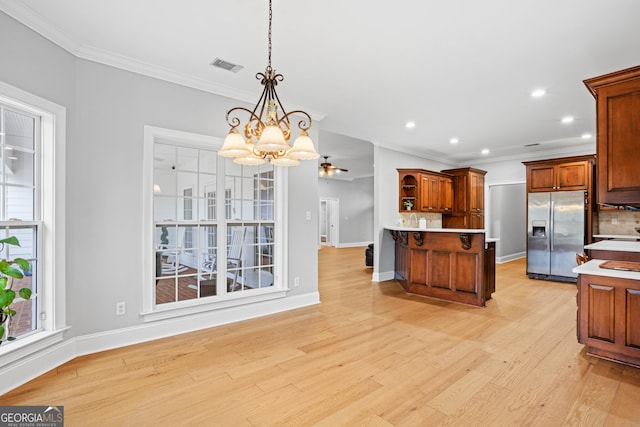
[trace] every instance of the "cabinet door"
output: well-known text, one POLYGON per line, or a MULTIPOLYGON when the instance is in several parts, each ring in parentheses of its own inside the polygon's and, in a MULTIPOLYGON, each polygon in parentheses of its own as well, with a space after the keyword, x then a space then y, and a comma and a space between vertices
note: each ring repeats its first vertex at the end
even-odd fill
POLYGON ((472 212, 470 215, 470 223, 469 228, 474 229, 484 229, 484 212, 472 212))
POLYGON ((580 161, 578 162, 574 162, 559 164, 557 167, 557 177, 556 190, 561 190, 566 191, 588 189, 590 176, 589 169, 592 165, 586 161, 580 161))
POLYGON ((420 210, 426 212, 434 212, 438 211, 439 199, 439 177, 434 175, 422 174, 421 177, 421 206, 420 210))
POLYGON ((421 174, 420 195, 420 205, 419 210, 428 212, 431 207, 431 198, 432 200, 431 191, 431 183, 430 176, 425 174, 421 174))
POLYGON ((554 191, 556 186, 555 179, 555 172, 556 170, 555 165, 540 165, 536 166, 529 166, 527 169, 527 176, 528 192, 545 192, 554 191))
POLYGON ((439 199, 438 210, 443 213, 450 213, 453 209, 453 183, 451 178, 443 177, 439 177, 439 199))
POLYGON ((471 212, 484 211, 484 176, 477 174, 471 174, 471 185, 470 204, 471 212))
POLYGON ((636 280, 622 279, 612 277, 585 275, 578 275, 578 340, 589 347, 590 353, 638 366, 640 362, 640 289, 636 280))
POLYGON ((598 203, 627 204, 640 203, 640 174, 637 169, 640 162, 640 151, 638 147, 638 135, 640 135, 640 77, 621 83, 600 88, 598 92, 597 109, 597 122, 598 134, 597 138, 598 198, 598 203))

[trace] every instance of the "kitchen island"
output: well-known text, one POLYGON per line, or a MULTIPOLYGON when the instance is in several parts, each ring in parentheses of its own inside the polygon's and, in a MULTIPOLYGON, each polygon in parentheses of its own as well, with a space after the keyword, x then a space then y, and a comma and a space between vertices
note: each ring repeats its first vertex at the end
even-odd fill
POLYGON ((578 275, 577 285, 578 289, 577 302, 577 337, 579 342, 585 345, 589 354, 618 362, 640 367, 640 271, 640 263, 612 260, 594 259, 573 269, 578 275))
POLYGON ((497 239, 487 239, 483 229, 419 228, 396 226, 398 227, 386 227, 395 241, 395 261, 394 276, 406 292, 456 302, 480 306, 484 306, 495 290, 495 243, 497 239))

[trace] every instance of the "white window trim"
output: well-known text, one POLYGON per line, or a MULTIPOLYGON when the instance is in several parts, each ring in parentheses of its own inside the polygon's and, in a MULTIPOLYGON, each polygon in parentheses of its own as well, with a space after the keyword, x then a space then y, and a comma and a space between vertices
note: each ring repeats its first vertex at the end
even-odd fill
MULTIPOLYGON (((143 153, 143 186, 142 215, 143 231, 142 254, 143 266, 142 305, 140 314, 145 322, 161 320, 200 313, 207 311, 222 309, 286 297, 288 290, 286 254, 288 249, 287 210, 287 168, 276 168, 276 195, 277 199, 275 217, 278 233, 276 238, 281 244, 276 244, 275 253, 277 262, 274 268, 274 286, 255 290, 248 290, 236 293, 227 293, 219 298, 201 298, 177 302, 161 306, 155 306, 153 287, 155 280, 153 275, 155 259, 154 246, 153 191, 153 152, 156 139, 179 141, 181 145, 197 148, 205 147, 216 149, 222 148, 223 139, 221 138, 145 125, 144 130, 143 153)), ((216 194, 224 194, 224 179, 216 179, 218 186, 216 194)), ((223 221, 220 213, 224 214, 224 204, 218 204, 218 221, 223 221)), ((218 230, 218 247, 220 247, 220 240, 225 238, 226 232, 218 230)), ((227 251, 218 251, 223 257, 227 251)), ((226 265, 224 258, 222 262, 226 265)))
POLYGON ((66 271, 65 267, 66 239, 65 219, 66 215, 65 200, 66 108, 62 106, 0 81, 0 102, 41 117, 40 164, 39 198, 35 201, 41 206, 39 222, 43 225, 38 229, 41 237, 38 256, 39 260, 40 283, 43 288, 40 297, 40 311, 39 315, 42 328, 27 337, 0 346, 0 362, 13 360, 16 353, 20 353, 21 358, 40 349, 39 343, 44 340, 61 340, 63 331, 67 330, 65 297, 66 293, 66 271), (45 318, 40 317, 41 313, 45 313, 45 318))

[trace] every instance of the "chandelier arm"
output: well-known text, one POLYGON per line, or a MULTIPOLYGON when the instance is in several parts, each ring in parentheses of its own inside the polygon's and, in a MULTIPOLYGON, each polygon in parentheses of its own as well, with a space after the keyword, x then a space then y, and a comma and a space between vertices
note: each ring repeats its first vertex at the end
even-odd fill
POLYGON ((288 113, 286 113, 281 120, 287 119, 288 124, 290 121, 289 116, 298 114, 307 117, 298 121, 298 129, 305 131, 309 130, 312 124, 312 120, 310 115, 306 112, 301 110, 295 110, 288 113))
POLYGON ((233 116, 230 120, 230 115, 235 111, 240 110, 238 111, 243 111, 249 113, 250 116, 255 116, 254 112, 246 108, 242 107, 234 107, 227 111, 226 116, 226 120, 229 126, 233 128, 237 128, 241 123, 240 119, 236 116, 233 116))
POLYGON ((259 123, 261 128, 264 127, 264 123, 262 119, 266 107, 269 99, 269 94, 268 85, 265 85, 264 89, 251 114, 250 121, 255 120, 259 123), (259 108, 259 112, 257 115, 256 113, 259 108))

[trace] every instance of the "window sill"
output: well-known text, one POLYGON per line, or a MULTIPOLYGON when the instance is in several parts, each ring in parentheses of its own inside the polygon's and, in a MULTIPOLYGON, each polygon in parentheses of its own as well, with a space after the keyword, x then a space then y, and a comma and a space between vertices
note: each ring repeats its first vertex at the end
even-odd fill
POLYGON ((286 297, 287 289, 277 288, 270 288, 266 289, 253 291, 243 291, 241 295, 229 295, 224 299, 214 298, 203 298, 196 300, 185 301, 184 304, 180 303, 172 303, 171 306, 156 306, 154 310, 140 313, 144 322, 150 322, 197 314, 263 302, 286 297))
POLYGON ((59 343, 63 341, 63 333, 69 329, 68 327, 53 331, 44 331, 36 332, 26 337, 10 342, 4 342, 0 347, 0 365, 5 366, 27 357, 32 354, 39 352, 46 348, 59 343))

